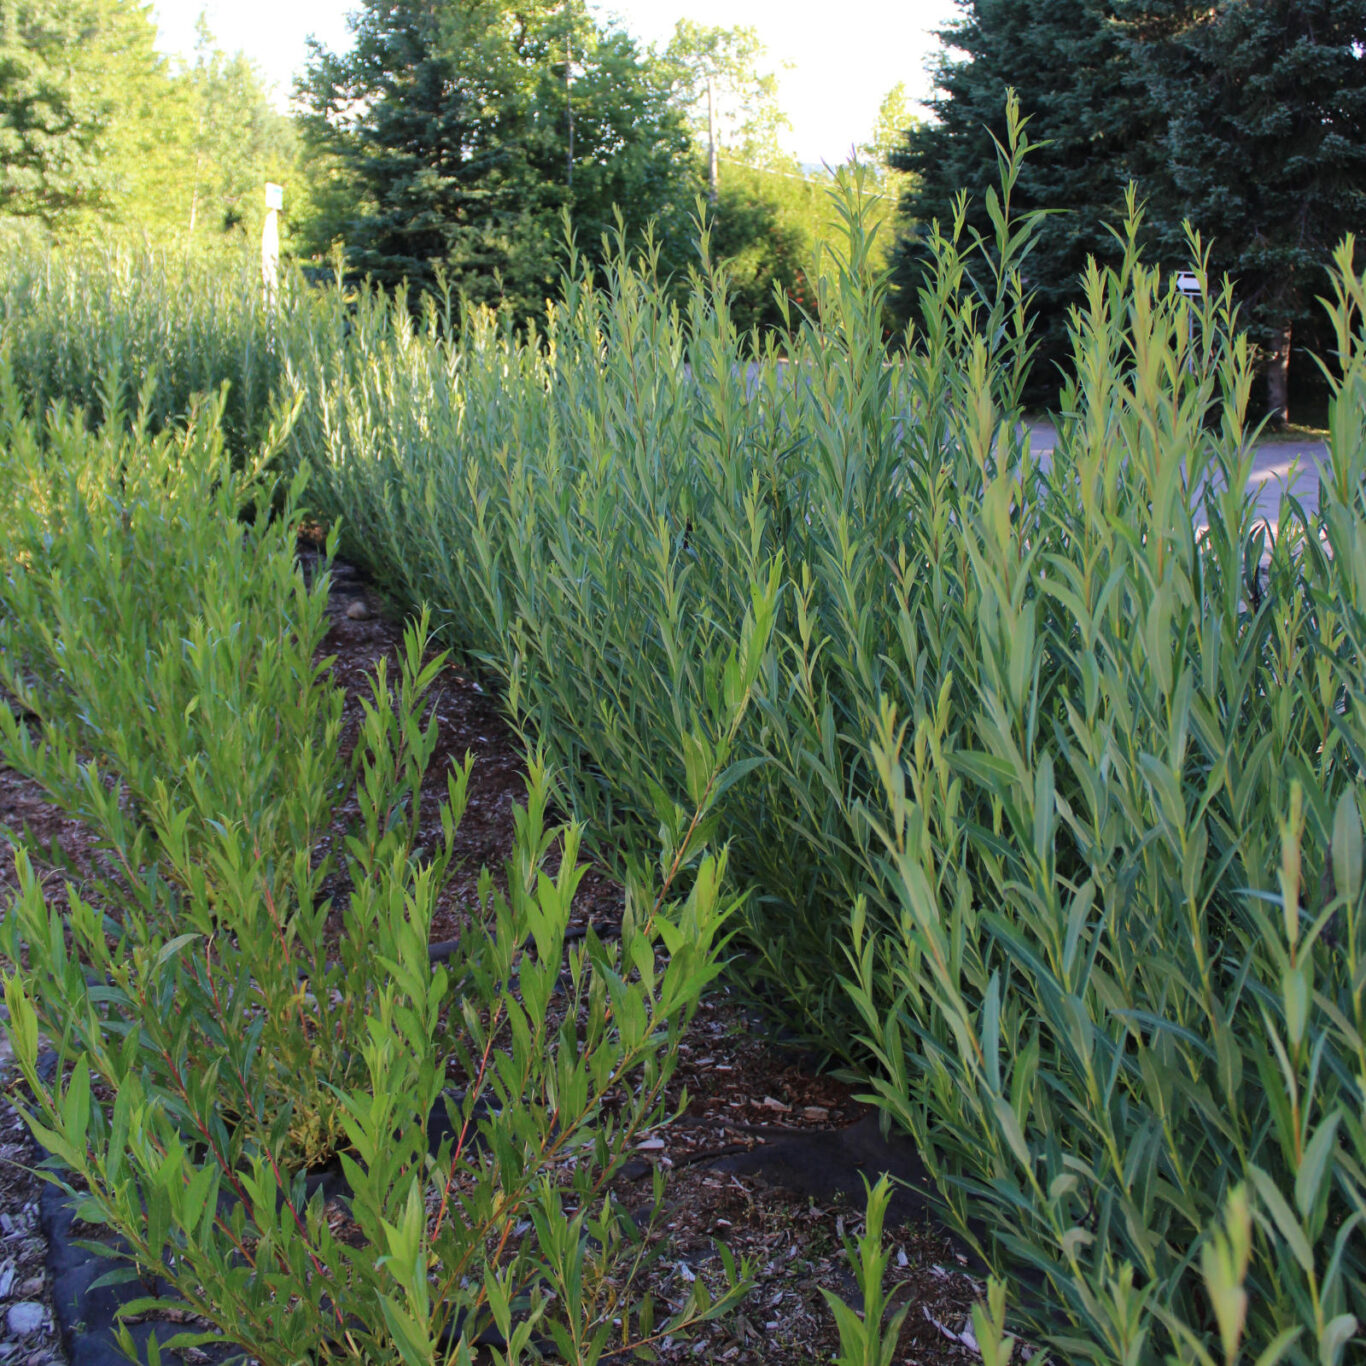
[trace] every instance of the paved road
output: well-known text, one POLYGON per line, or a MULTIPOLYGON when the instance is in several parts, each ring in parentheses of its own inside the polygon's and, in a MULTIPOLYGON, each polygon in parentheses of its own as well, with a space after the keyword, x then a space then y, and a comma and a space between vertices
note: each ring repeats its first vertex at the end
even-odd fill
MULTIPOLYGON (((1327 460, 1327 445, 1320 440, 1266 441, 1258 447, 1252 476, 1248 486, 1257 489, 1257 512, 1274 527, 1278 516, 1282 489, 1287 488, 1300 498, 1308 513, 1317 507, 1317 464, 1327 460)), ((1047 455, 1056 444, 1056 429, 1045 420, 1033 420, 1028 423, 1032 450, 1039 455, 1047 455)), ((760 367, 751 362, 746 367, 747 387, 752 391, 757 382, 760 367)), ((786 369, 787 361, 778 361, 786 369)))
MULTIPOLYGON (((1257 490, 1257 511, 1274 525, 1278 513, 1282 489, 1287 487, 1303 501, 1308 512, 1317 507, 1317 465, 1327 460, 1327 445, 1321 441, 1266 441, 1257 448, 1253 473, 1248 486, 1257 490)), ((1037 454, 1050 453, 1056 441, 1056 432, 1048 422, 1036 421, 1029 424, 1032 450, 1037 454)))
MULTIPOLYGON (((1257 512, 1274 526, 1278 515, 1282 489, 1287 487, 1300 498, 1309 513, 1317 506, 1317 464, 1327 460, 1327 446, 1321 440, 1266 441, 1258 447, 1252 476, 1248 485, 1257 489, 1257 512)), ((1051 452, 1056 441, 1056 430, 1045 420, 1033 420, 1028 423, 1033 451, 1041 456, 1051 452)), ((760 368, 751 362, 746 368, 747 385, 753 390, 760 368)), ((779 361, 780 366, 786 367, 787 362, 779 361)))

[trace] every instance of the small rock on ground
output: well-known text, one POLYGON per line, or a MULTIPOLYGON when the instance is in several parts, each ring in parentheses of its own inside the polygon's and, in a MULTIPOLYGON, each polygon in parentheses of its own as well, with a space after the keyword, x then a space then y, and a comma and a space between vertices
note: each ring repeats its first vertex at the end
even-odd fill
POLYGON ((34 1301, 20 1301, 9 1308, 6 1318, 7 1327, 10 1333, 17 1337, 27 1336, 42 1328, 46 1320, 46 1310, 44 1304, 34 1301))

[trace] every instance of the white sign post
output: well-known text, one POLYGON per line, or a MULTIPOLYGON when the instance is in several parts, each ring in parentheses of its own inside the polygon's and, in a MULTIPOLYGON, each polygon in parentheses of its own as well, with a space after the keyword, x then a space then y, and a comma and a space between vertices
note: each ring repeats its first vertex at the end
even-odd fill
MULTIPOLYGON (((1203 295, 1199 278, 1196 273, 1189 271, 1179 271, 1175 277, 1176 288, 1189 304, 1198 305, 1203 295)), ((1196 372, 1195 351, 1193 347, 1185 369, 1193 376, 1196 372)))
POLYGON ((276 303, 279 251, 278 212, 283 206, 283 189, 280 185, 268 182, 265 187, 265 197, 267 212, 263 229, 261 257, 263 288, 267 307, 273 310, 276 303))

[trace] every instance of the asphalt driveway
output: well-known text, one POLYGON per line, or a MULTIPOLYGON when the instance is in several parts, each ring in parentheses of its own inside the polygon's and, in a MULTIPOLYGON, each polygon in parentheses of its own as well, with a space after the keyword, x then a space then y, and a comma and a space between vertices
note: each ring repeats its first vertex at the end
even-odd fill
MULTIPOLYGON (((1317 508, 1318 466, 1328 460, 1327 443, 1313 440, 1274 440, 1264 442, 1258 447, 1249 487, 1256 489, 1258 513, 1274 524, 1277 518, 1282 490, 1287 489, 1299 497, 1309 512, 1317 508)), ((1051 452, 1056 441, 1056 430, 1047 421, 1030 421, 1029 426, 1032 450, 1041 456, 1051 452)))

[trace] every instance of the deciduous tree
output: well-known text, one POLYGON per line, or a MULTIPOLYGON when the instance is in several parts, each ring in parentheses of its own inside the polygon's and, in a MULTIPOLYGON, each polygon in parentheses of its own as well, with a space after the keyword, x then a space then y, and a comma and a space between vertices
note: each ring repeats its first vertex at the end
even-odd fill
POLYGON ((887 93, 880 104, 870 139, 858 148, 860 157, 870 163, 881 180, 894 182, 898 173, 892 163, 912 129, 918 128, 922 121, 912 113, 906 85, 899 81, 887 93))
POLYGON ((182 171, 178 230, 185 233, 193 245, 212 245, 242 239, 258 240, 264 210, 263 185, 268 181, 287 184, 286 222, 296 221, 306 194, 300 170, 301 144, 293 120, 274 106, 265 79, 244 53, 227 54, 220 50, 201 17, 194 63, 180 78, 190 107, 186 110, 185 166, 182 171))
POLYGON ((135 0, 0 0, 0 214, 34 223, 57 240, 130 238, 160 247, 215 243, 241 237, 231 231, 238 223, 258 224, 263 181, 290 179, 299 159, 292 120, 274 108, 263 80, 244 56, 219 53, 202 24, 196 61, 180 70, 158 53, 150 12, 135 0))
POLYGON ((676 101, 686 113, 695 136, 707 146, 709 198, 714 205, 719 199, 720 161, 727 154, 749 165, 763 167, 781 166, 796 170, 792 158, 781 151, 778 138, 788 122, 777 101, 777 74, 760 70, 767 49, 753 27, 709 27, 681 18, 665 52, 676 101))
POLYGON ((150 25, 145 13, 130 0, 0 0, 0 213, 39 220, 48 230, 63 231, 112 208, 117 180, 109 156, 116 126, 134 92, 129 86, 132 65, 150 51, 150 25))

